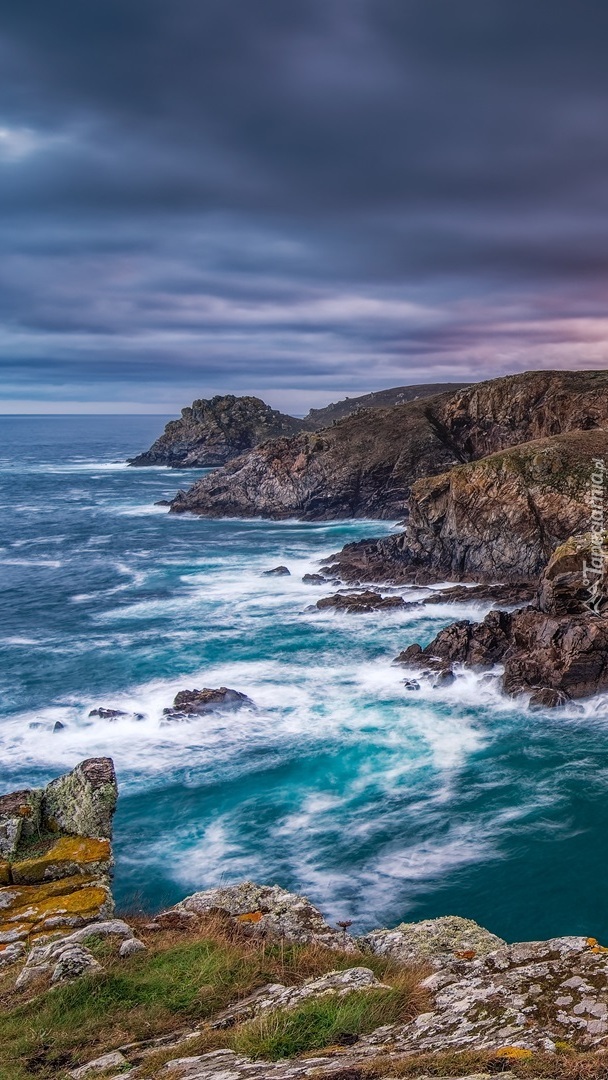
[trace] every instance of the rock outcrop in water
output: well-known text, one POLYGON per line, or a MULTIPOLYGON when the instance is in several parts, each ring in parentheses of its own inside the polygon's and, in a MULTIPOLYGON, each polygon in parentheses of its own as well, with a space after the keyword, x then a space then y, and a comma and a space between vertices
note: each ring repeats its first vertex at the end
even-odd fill
POLYGON ((424 649, 418 644, 412 645, 396 658, 396 662, 418 669, 447 673, 452 673, 455 664, 482 670, 501 664, 504 669, 501 679, 502 688, 508 695, 529 694, 532 706, 552 707, 608 689, 608 620, 604 617, 608 598, 605 580, 599 593, 591 594, 591 581, 584 569, 584 565, 592 566, 593 539, 590 535, 572 538, 555 551, 540 579, 536 597, 531 605, 513 612, 492 611, 479 623, 463 620, 446 627, 424 649))
POLYGON ((173 512, 187 511, 210 517, 224 516, 265 517, 279 519, 293 516, 307 520, 330 520, 342 517, 392 518, 406 515, 409 493, 415 481, 442 473, 454 465, 463 465, 531 441, 600 428, 608 424, 608 372, 532 372, 498 379, 386 409, 365 410, 315 434, 305 432, 292 439, 273 440, 240 457, 216 473, 199 480, 188 492, 180 492, 170 505, 173 512))
POLYGON ((308 426, 305 422, 273 409, 257 397, 238 397, 226 395, 193 401, 192 406, 182 409, 181 418, 168 422, 164 432, 149 450, 129 461, 134 466, 166 465, 174 468, 200 468, 221 466, 246 451, 269 439, 297 434, 308 426))

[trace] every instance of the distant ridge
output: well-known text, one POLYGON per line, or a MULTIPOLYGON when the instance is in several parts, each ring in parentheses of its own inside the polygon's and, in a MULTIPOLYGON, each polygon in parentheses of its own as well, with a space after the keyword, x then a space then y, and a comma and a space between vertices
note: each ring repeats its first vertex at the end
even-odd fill
POLYGON ((217 467, 226 464, 241 454, 271 439, 294 436, 300 432, 319 430, 361 409, 387 407, 450 390, 454 391, 466 385, 453 383, 395 387, 352 398, 346 398, 321 409, 312 409, 304 419, 296 418, 273 409, 259 398, 250 396, 218 395, 210 399, 196 399, 191 406, 183 409, 179 418, 168 423, 164 431, 147 451, 130 460, 129 464, 138 467, 163 465, 179 469, 217 467))

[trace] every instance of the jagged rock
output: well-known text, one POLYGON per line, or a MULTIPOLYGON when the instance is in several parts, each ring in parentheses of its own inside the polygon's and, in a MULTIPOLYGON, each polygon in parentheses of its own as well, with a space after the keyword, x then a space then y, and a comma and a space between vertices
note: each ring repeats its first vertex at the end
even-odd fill
POLYGON ((111 1069, 118 1068, 124 1076, 124 1067, 128 1064, 127 1060, 120 1051, 114 1051, 103 1055, 68 1073, 71 1080, 82 1080, 86 1077, 94 1076, 95 1073, 106 1073, 111 1069))
POLYGON ((229 688, 222 687, 215 689, 207 688, 181 691, 176 695, 172 707, 163 710, 163 716, 170 719, 180 719, 198 715, 202 715, 221 709, 236 709, 246 705, 252 706, 253 702, 244 694, 229 688))
POLYGON ((378 610, 404 609, 408 606, 401 596, 385 596, 370 590, 364 592, 345 594, 339 593, 319 600, 315 606, 320 610, 331 609, 353 613, 367 613, 378 610))
POLYGON ((465 383, 435 383, 394 387, 351 398, 346 398, 320 409, 310 409, 303 420, 315 430, 321 430, 340 420, 364 409, 383 409, 403 404, 409 401, 424 399, 442 394, 453 393, 470 385, 465 383))
POLYGON ((346 970, 330 972, 319 977, 306 980, 302 985, 288 987, 281 984, 273 984, 263 987, 236 1005, 230 1007, 216 1020, 212 1022, 212 1028, 227 1028, 265 1012, 295 1008, 306 1000, 328 996, 343 997, 355 991, 368 991, 390 988, 380 982, 369 968, 355 967, 346 970))
POLYGON ((42 790, 28 789, 0 796, 0 859, 12 859, 16 855, 21 839, 34 835, 40 825, 42 790))
POLYGON ((395 663, 422 665, 437 671, 450 670, 453 663, 462 663, 472 667, 488 667, 501 662, 511 643, 512 624, 514 617, 511 613, 492 610, 480 624, 465 620, 459 621, 441 630, 429 645, 422 649, 419 644, 411 645, 395 659, 395 663))
POLYGON ((12 866, 11 878, 13 884, 31 885, 77 875, 89 875, 101 878, 109 876, 112 865, 112 852, 109 840, 84 837, 70 837, 59 838, 43 853, 15 862, 12 866))
MULTIPOLYGON (((290 439, 277 439, 257 447, 178 495, 171 505, 171 512, 191 512, 207 516, 298 517, 309 520, 330 520, 342 517, 400 518, 408 512, 407 499, 415 481, 461 465, 453 490, 444 477, 438 486, 418 488, 413 499, 414 517, 407 560, 422 568, 478 575, 485 562, 489 577, 501 567, 522 579, 538 573, 543 537, 535 512, 548 538, 547 556, 555 543, 581 527, 579 480, 566 461, 560 480, 560 458, 567 458, 571 432, 590 434, 593 449, 602 442, 600 429, 608 419, 608 372, 550 372, 530 372, 489 381, 450 393, 383 409, 366 409, 316 433, 304 432, 290 439), (534 462, 518 480, 519 459, 510 457, 512 447, 550 438, 557 451, 547 470, 542 463, 545 447, 538 444, 534 462), (509 452, 504 470, 495 461, 487 476, 466 464, 505 450, 509 452), (544 503, 540 491, 545 483, 552 492, 553 509, 544 503), (515 526, 501 535, 501 522, 515 526), (521 563, 515 559, 517 544, 521 549, 521 563)), ((383 576, 363 577, 364 582, 394 580, 400 568, 386 568, 383 576)), ((399 562, 399 546, 392 551, 399 562)))
POLYGON ((97 717, 107 719, 113 719, 128 715, 128 714, 118 709, 99 707, 92 710, 88 714, 89 718, 97 717))
POLYGON ((505 945, 503 940, 471 920, 456 916, 446 916, 412 923, 403 923, 391 930, 382 929, 374 931, 357 939, 357 943, 364 952, 368 951, 381 956, 388 956, 404 964, 430 963, 439 968, 456 959, 469 961, 488 954, 505 945))
POLYGON ((532 600, 537 590, 533 583, 507 583, 505 584, 456 585, 451 587, 434 591, 420 602, 424 605, 430 605, 452 603, 477 603, 490 601, 494 604, 520 606, 532 600))
POLYGON ((554 551, 541 576, 536 607, 548 614, 558 616, 569 614, 579 615, 584 614, 606 615, 608 607, 608 583, 606 571, 605 553, 608 549, 608 534, 602 533, 593 535, 588 533, 571 537, 554 551))
POLYGON ((44 828, 77 836, 111 838, 112 832, 112 819, 116 805, 118 790, 113 763, 110 758, 91 758, 80 763, 72 772, 53 781, 45 790, 42 802, 42 824, 44 828))
POLYGON ((166 465, 175 468, 195 468, 220 466, 246 451, 269 439, 294 435, 308 427, 305 422, 272 409, 257 397, 236 397, 232 395, 218 396, 211 399, 201 399, 194 401, 191 407, 182 409, 181 418, 168 422, 164 432, 148 451, 132 459, 129 463, 134 466, 166 465))
POLYGON ((146 945, 140 940, 136 938, 131 938, 123 941, 119 949, 119 955, 123 958, 127 958, 138 953, 146 951, 146 945))
POLYGON ((321 574, 310 574, 308 573, 302 576, 302 583, 313 585, 327 585, 329 582, 328 578, 321 574))
POLYGON ((353 939, 346 933, 334 929, 327 924, 320 913, 306 898, 289 892, 276 885, 268 886, 245 882, 235 885, 213 889, 191 895, 172 908, 156 917, 155 925, 161 925, 218 911, 222 912, 231 917, 247 932, 254 936, 273 936, 298 943, 314 942, 327 947, 352 952, 356 951, 353 939))
POLYGON ((290 570, 285 566, 282 565, 263 572, 261 576, 290 576, 290 570))

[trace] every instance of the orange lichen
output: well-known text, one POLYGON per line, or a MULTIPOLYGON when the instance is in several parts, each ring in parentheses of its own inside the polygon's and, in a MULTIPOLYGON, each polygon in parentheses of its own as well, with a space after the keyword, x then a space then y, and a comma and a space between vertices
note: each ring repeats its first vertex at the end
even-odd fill
POLYGON ((587 945, 592 947, 598 945, 598 940, 594 937, 587 937, 586 940, 587 945))
POLYGON ((513 1046, 505 1046, 500 1048, 496 1052, 496 1056, 512 1060, 517 1060, 530 1058, 533 1055, 531 1050, 513 1046))
POLYGON ((5 860, 0 860, 0 886, 4 886, 9 884, 11 879, 10 874, 10 864, 5 860))
POLYGON ((111 862, 111 846, 109 840, 78 837, 61 837, 45 852, 12 864, 12 879, 15 884, 31 885, 48 880, 73 876, 75 871, 84 872, 87 867, 94 865, 100 869, 111 862))
POLYGON ((236 917, 237 921, 243 923, 258 923, 263 917, 264 912, 260 911, 255 911, 242 914, 236 917))
POLYGON ((110 892, 106 886, 87 875, 76 875, 36 886, 19 886, 0 890, 0 901, 3 901, 0 935, 13 932, 26 936, 45 929, 49 920, 66 919, 65 926, 75 918, 77 923, 95 919, 110 902, 110 892))
POLYGON ((455 952, 455 957, 458 959, 469 960, 473 960, 477 955, 475 950, 463 950, 455 952))

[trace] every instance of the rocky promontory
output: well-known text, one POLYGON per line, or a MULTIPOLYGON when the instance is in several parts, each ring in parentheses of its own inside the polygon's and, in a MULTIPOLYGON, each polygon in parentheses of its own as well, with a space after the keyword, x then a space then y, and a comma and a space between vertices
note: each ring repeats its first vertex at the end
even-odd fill
POLYGON ((597 589, 584 569, 594 564, 593 536, 571 537, 554 552, 540 579, 536 596, 528 606, 513 611, 493 610, 480 622, 461 620, 445 627, 424 649, 416 642, 397 657, 396 662, 417 670, 453 676, 456 667, 466 667, 481 671, 501 665, 500 685, 508 695, 527 694, 533 707, 551 707, 564 704, 573 699, 584 698, 608 689, 608 620, 604 617, 608 606, 608 591, 603 577, 596 576, 597 589))
POLYGON ((172 513, 189 512, 209 517, 232 516, 327 520, 352 517, 400 518, 408 515, 408 498, 415 482, 533 441, 602 429, 608 422, 608 372, 553 372, 549 371, 510 376, 385 409, 366 409, 314 434, 309 432, 265 443, 197 482, 186 492, 179 492, 171 504, 172 513))
POLYGON ((147 451, 130 460, 132 466, 145 466, 164 465, 174 468, 200 468, 221 466, 246 451, 269 439, 294 435, 307 428, 307 423, 273 409, 257 397, 238 397, 226 395, 212 398, 195 400, 191 406, 183 409, 180 418, 169 422, 164 432, 147 451))

